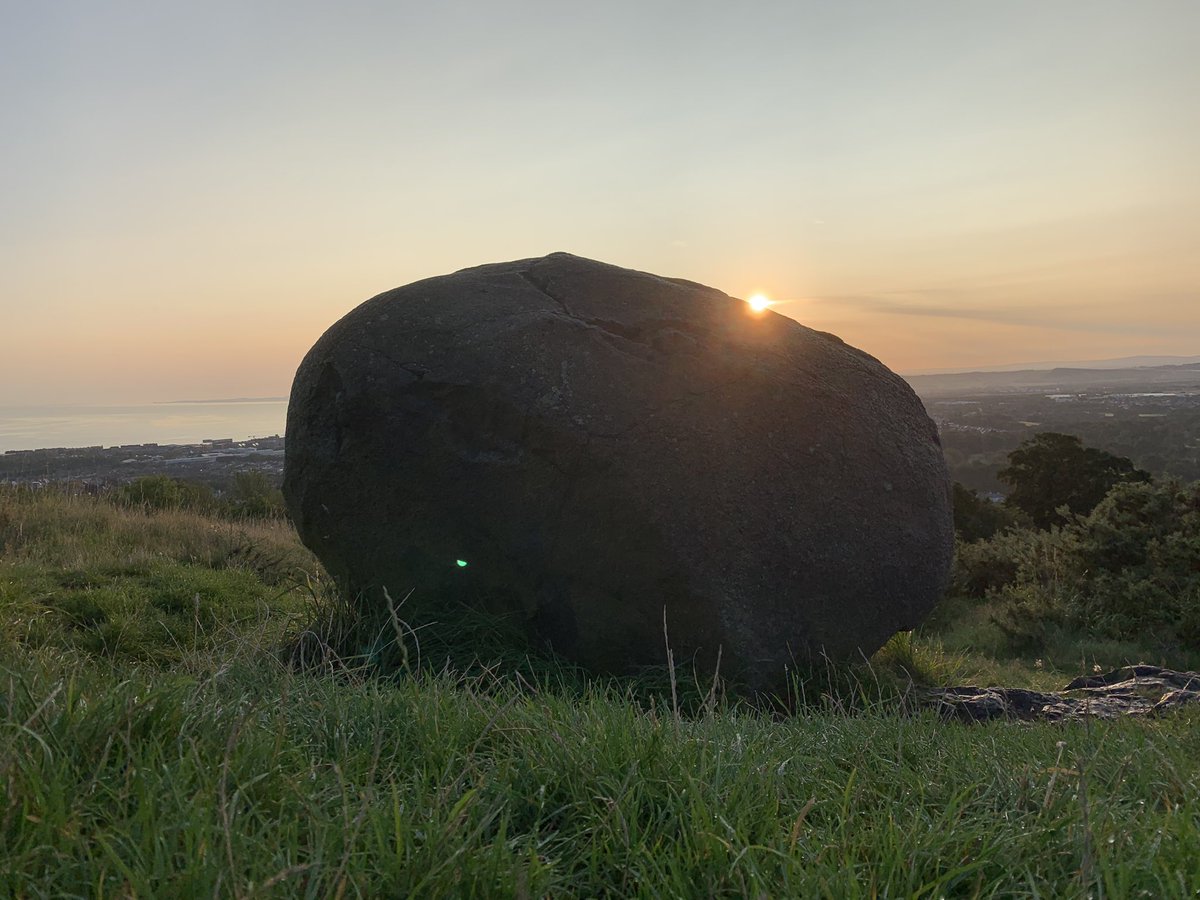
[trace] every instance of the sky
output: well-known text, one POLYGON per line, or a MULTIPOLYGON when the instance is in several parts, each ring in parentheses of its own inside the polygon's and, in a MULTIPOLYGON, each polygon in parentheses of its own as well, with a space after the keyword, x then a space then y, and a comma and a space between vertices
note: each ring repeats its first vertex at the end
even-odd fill
POLYGON ((401 284, 479 264, 562 251, 711 285, 739 297, 766 292, 778 312, 840 336, 901 372, 1037 361, 1200 353, 1200 4, 1192 0, 1089 0, 757 2, 393 2, 59 0, 0 4, 0 405, 115 402, 286 395, 300 358, 329 325, 364 299, 401 284))

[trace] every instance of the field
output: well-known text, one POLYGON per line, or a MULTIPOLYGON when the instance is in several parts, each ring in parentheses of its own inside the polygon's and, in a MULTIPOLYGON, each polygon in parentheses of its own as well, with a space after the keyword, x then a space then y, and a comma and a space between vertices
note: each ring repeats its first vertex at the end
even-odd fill
POLYGON ((364 658, 309 653, 319 666, 290 665, 296 649, 321 645, 345 609, 286 523, 122 507, 101 498, 12 490, 0 493, 0 895, 20 897, 446 897, 928 897, 1195 896, 1200 890, 1200 715, 1195 711, 1153 719, 1044 724, 946 722, 912 702, 922 683, 978 681, 1048 687, 1101 663, 1106 668, 1153 649, 1063 640, 1057 654, 1041 660, 1008 655, 981 609, 945 611, 926 633, 900 637, 860 669, 817 673, 803 686, 804 704, 793 714, 751 708, 719 690, 656 670, 639 679, 594 679, 548 661, 413 642, 408 666, 385 678, 364 658))

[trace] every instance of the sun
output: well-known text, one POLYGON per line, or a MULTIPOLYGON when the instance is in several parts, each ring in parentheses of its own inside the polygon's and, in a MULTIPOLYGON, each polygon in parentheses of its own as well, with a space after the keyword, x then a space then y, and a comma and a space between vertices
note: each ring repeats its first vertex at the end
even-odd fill
POLYGON ((749 297, 747 302, 753 312, 758 313, 764 311, 774 303, 767 296, 761 293, 756 293, 749 297))

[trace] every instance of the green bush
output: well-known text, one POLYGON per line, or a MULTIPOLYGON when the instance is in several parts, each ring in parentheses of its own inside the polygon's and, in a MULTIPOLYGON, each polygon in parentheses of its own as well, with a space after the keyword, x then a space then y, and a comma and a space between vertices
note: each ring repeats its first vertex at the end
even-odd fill
POLYGON ((1033 583, 1049 587, 1059 584, 1078 564, 1074 532, 1057 528, 1043 531, 1026 528, 1010 528, 989 539, 968 543, 959 541, 951 580, 951 591, 954 595, 979 600, 985 599, 1008 587, 1020 584, 1033 583))
POLYGON ((153 510, 187 509, 200 512, 213 510, 215 503, 215 497, 212 490, 205 485, 177 480, 165 475, 152 475, 139 478, 118 488, 113 496, 120 505, 153 510))
POLYGON ((992 538, 996 533, 1017 522, 1017 514, 1010 508, 980 496, 976 491, 967 488, 958 482, 953 483, 953 515, 956 534, 961 540, 970 541, 992 538))
POLYGON ((1200 649, 1200 483, 1185 487, 1175 483, 1152 484, 1118 483, 1089 515, 1075 516, 1068 524, 1045 531, 1012 527, 988 540, 960 543, 951 582, 951 596, 991 602, 996 609, 995 622, 1017 645, 1036 646, 1052 628, 1070 628, 1092 636, 1121 640, 1137 639, 1167 648, 1200 649))
POLYGON ((231 519, 251 519, 284 518, 285 511, 282 493, 265 473, 255 470, 235 472, 232 483, 219 500, 213 490, 206 485, 175 479, 165 475, 156 475, 141 477, 116 489, 112 497, 119 505, 151 511, 172 510, 186 510, 203 513, 215 513, 231 519))
POLYGON ((237 518, 262 518, 283 517, 285 513, 282 493, 263 472, 254 470, 235 473, 232 486, 225 496, 225 512, 237 518))
POLYGON ((1200 647, 1200 482, 1184 487, 1177 483, 1117 485, 1090 515, 1080 519, 1074 528, 1078 536, 1080 557, 1089 590, 1081 613, 1101 631, 1116 636, 1136 632, 1147 633, 1191 647, 1200 647))

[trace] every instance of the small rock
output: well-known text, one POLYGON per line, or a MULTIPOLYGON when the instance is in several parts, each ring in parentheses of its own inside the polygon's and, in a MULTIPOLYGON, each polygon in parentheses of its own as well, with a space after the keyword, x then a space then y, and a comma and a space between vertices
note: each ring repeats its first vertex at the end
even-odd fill
POLYGON ((938 688, 928 691, 928 703, 947 717, 974 722, 1002 718, 1016 720, 1040 720, 1055 721, 1088 717, 1111 718, 1126 715, 1148 715, 1161 713, 1200 702, 1200 673, 1179 672, 1148 665, 1121 667, 1106 674, 1076 678, 1060 692, 1038 692, 1021 689, 962 687, 938 688))

